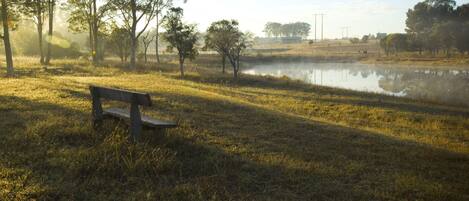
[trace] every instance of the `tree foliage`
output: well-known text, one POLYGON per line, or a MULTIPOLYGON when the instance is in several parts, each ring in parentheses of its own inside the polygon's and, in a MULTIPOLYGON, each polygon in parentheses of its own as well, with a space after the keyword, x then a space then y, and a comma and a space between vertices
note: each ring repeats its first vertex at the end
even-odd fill
POLYGON ((239 35, 239 26, 238 28, 239 23, 235 20, 223 20, 212 23, 210 27, 207 29, 205 37, 205 48, 215 50, 222 58, 222 72, 225 73, 226 59, 228 55, 230 50, 236 43, 238 39, 239 35))
POLYGON ((165 28, 166 32, 162 37, 169 43, 168 50, 171 51, 174 49, 177 51, 179 59, 180 68, 180 72, 182 77, 184 76, 184 63, 186 59, 194 59, 198 54, 198 50, 196 45, 198 38, 198 33, 195 25, 184 24, 182 21, 183 13, 182 8, 171 8, 168 12, 165 18, 163 27, 165 28))
POLYGON ((455 0, 427 0, 417 3, 414 7, 407 12, 406 29, 406 40, 398 40, 394 37, 402 37, 402 34, 393 34, 381 40, 381 44, 387 53, 391 52, 408 51, 418 51, 421 53, 425 50, 435 55, 441 50, 445 51, 447 56, 450 56, 453 49, 459 50, 459 52, 464 53, 469 51, 468 42, 469 4, 465 4, 457 7, 455 0), (407 44, 403 45, 404 41, 407 44))
POLYGON ((293 23, 283 24, 274 22, 270 22, 265 25, 264 31, 268 37, 297 37, 306 38, 309 34, 311 29, 311 25, 307 23, 303 22, 299 22, 293 23))
POLYGON ((253 44, 253 34, 249 33, 238 32, 235 37, 235 41, 234 45, 230 48, 228 53, 227 56, 233 68, 233 73, 235 79, 239 76, 240 67, 240 63, 241 57, 245 50, 252 46, 253 44))
POLYGON ((107 37, 107 47, 109 51, 120 58, 122 63, 127 62, 128 58, 130 55, 131 38, 126 29, 118 27, 117 25, 113 25, 112 28, 111 34, 107 37))
POLYGON ((157 13, 156 12, 157 0, 108 0, 108 3, 111 9, 115 12, 116 16, 119 16, 120 22, 122 22, 122 27, 127 31, 130 36, 131 41, 130 56, 130 68, 136 68, 136 55, 138 43, 138 40, 140 37, 146 30, 157 13))

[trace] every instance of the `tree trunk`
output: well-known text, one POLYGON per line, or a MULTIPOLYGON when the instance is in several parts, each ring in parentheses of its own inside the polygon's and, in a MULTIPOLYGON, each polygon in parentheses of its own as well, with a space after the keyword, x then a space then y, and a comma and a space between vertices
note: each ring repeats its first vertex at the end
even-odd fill
POLYGON ((38 40, 40 56, 40 64, 44 64, 44 59, 43 44, 43 40, 42 25, 38 24, 37 26, 38 34, 38 40))
POLYGON ((226 61, 226 57, 224 54, 222 57, 222 73, 225 74, 226 61))
POLYGON ((9 34, 8 15, 8 8, 6 0, 1 0, 2 5, 1 10, 2 19, 3 25, 3 40, 4 44, 7 68, 7 76, 12 76, 14 70, 13 65, 12 52, 11 47, 9 34))
MULTIPOLYGON (((93 42, 93 38, 92 19, 88 19, 89 35, 89 52, 90 50, 89 54, 91 57, 91 61, 93 57, 93 50, 94 52, 93 47, 94 47, 93 42)), ((92 6, 93 5, 89 4, 88 11, 88 15, 91 16, 92 16, 92 6)))
POLYGON ((159 48, 159 28, 160 24, 159 19, 159 12, 156 16, 156 22, 157 20, 156 29, 156 44, 155 48, 156 52, 156 60, 158 64, 160 63, 159 48))
POLYGON ((93 51, 93 63, 96 65, 98 62, 98 24, 97 13, 97 9, 96 0, 93 0, 92 4, 93 8, 92 17, 92 26, 93 32, 92 30, 93 36, 93 46, 94 44, 93 51))
POLYGON ((40 64, 44 64, 44 60, 43 43, 43 20, 42 22, 43 13, 42 9, 41 1, 37 1, 36 3, 37 9, 36 7, 37 11, 36 15, 37 21, 38 41, 38 42, 40 57, 40 64))
MULTIPOLYGON (((233 71, 233 75, 236 80, 238 78, 237 67, 234 67, 233 71)), ((235 63, 235 65, 236 65, 236 64, 235 63)))
POLYGON ((145 44, 144 51, 144 61, 146 65, 147 62, 147 53, 149 44, 145 44))
POLYGON ((237 67, 238 69, 237 64, 240 63, 235 61, 237 60, 236 56, 231 55, 233 54, 228 54, 227 56, 229 61, 233 68, 233 75, 236 80, 237 76, 238 78, 237 67))
POLYGON ((130 66, 128 66, 132 69, 135 69, 136 67, 136 52, 137 46, 136 31, 137 21, 136 4, 135 0, 131 0, 130 4, 131 2, 132 21, 131 34, 130 32, 131 38, 131 49, 130 62, 130 66))
POLYGON ((238 53, 236 61, 235 77, 236 78, 240 77, 239 76, 240 62, 240 57, 239 53, 238 53))
POLYGON ((49 23, 48 38, 49 40, 47 44, 47 52, 45 62, 45 64, 49 64, 51 59, 51 51, 52 45, 51 43, 53 35, 53 28, 54 10, 55 0, 49 0, 48 3, 48 11, 49 23))
POLYGON ((137 42, 135 38, 135 31, 133 30, 131 35, 132 39, 131 37, 131 43, 130 66, 128 66, 132 69, 135 69, 136 67, 136 50, 137 42))
POLYGON ((184 57, 180 56, 179 60, 180 68, 181 77, 184 77, 184 57))

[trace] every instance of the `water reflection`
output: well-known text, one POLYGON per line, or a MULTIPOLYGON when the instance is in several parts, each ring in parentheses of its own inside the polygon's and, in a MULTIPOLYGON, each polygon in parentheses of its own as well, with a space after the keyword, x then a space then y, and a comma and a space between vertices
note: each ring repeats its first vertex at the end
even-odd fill
POLYGON ((319 85, 335 87, 361 91, 373 92, 397 96, 400 96, 433 101, 451 104, 469 106, 469 71, 465 70, 447 70, 423 69, 396 68, 396 66, 378 66, 362 64, 342 63, 279 63, 275 64, 255 65, 251 69, 244 71, 245 74, 260 75, 267 75, 279 77, 285 76, 310 83, 319 85))

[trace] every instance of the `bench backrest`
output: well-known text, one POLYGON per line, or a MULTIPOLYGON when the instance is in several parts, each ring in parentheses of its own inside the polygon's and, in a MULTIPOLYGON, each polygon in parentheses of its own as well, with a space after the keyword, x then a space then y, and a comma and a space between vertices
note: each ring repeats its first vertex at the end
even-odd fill
POLYGON ((111 100, 124 102, 131 103, 135 103, 139 105, 146 106, 151 106, 152 104, 151 100, 150 95, 146 93, 134 92, 125 90, 110 88, 95 86, 90 86, 90 91, 92 95, 93 96, 97 96, 97 98, 102 98, 111 100))

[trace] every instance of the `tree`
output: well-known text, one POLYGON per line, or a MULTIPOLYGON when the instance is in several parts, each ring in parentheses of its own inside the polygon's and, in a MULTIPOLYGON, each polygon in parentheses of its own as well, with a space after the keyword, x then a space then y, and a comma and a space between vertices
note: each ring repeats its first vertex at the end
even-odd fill
POLYGON ((369 41, 371 36, 369 35, 364 35, 361 40, 362 43, 368 43, 368 41, 369 41))
POLYGON ((48 28, 47 46, 47 51, 45 60, 44 64, 49 64, 51 59, 51 52, 52 46, 51 42, 53 38, 53 29, 54 17, 54 13, 56 2, 56 0, 47 0, 48 22, 49 30, 48 28))
POLYGON ((114 11, 118 12, 124 27, 130 35, 131 42, 130 55, 130 68, 136 68, 136 54, 138 42, 139 37, 143 34, 156 14, 156 4, 158 0, 108 0, 109 4, 114 11), (140 23, 142 27, 139 31, 138 29, 140 23))
POLYGON ((459 25, 459 27, 455 33, 456 41, 456 47, 463 55, 465 52, 469 52, 469 4, 465 4, 460 6, 456 9, 456 19, 459 25))
POLYGON ((307 38, 309 34, 311 29, 311 25, 307 23, 301 22, 296 22, 291 25, 292 27, 292 34, 294 37, 298 37, 307 38))
POLYGON ((382 40, 380 45, 385 49, 387 55, 388 54, 391 52, 393 52, 397 55, 400 51, 405 50, 408 48, 408 38, 407 34, 389 34, 383 39, 382 40))
POLYGON ((275 22, 270 22, 265 25, 264 31, 268 37, 272 37, 273 36, 277 38, 278 37, 282 34, 282 24, 275 22))
POLYGON ((283 24, 281 27, 281 33, 283 37, 293 37, 294 35, 293 31, 294 29, 294 25, 292 24, 283 24))
POLYGON ((70 10, 70 16, 67 20, 69 24, 69 29, 75 32, 83 32, 88 31, 89 35, 89 40, 90 54, 92 58, 94 64, 97 64, 101 57, 102 53, 100 53, 98 47, 100 43, 99 38, 100 32, 102 32, 100 29, 106 24, 104 18, 109 8, 106 4, 98 8, 97 0, 68 0, 68 7, 70 10))
POLYGON ((207 30, 205 37, 205 46, 206 48, 215 50, 222 58, 222 72, 225 73, 226 59, 227 55, 231 49, 236 43, 239 31, 238 27, 239 23, 234 20, 228 21, 230 20, 223 20, 216 22, 212 23, 210 27, 207 30))
POLYGON ((286 24, 282 24, 274 22, 270 22, 265 25, 264 31, 268 37, 273 37, 271 36, 277 37, 281 36, 286 37, 299 37, 304 38, 308 37, 309 34, 311 29, 311 25, 307 23, 303 22, 290 23, 286 24))
POLYGON ((160 34, 159 33, 159 29, 164 18, 162 15, 164 11, 172 6, 172 0, 157 0, 156 5, 156 10, 155 8, 156 16, 156 36, 155 41, 156 55, 156 59, 157 63, 160 63, 159 47, 160 43, 159 42, 159 38, 160 34))
POLYGON ((380 39, 380 46, 385 52, 386 56, 389 56, 390 52, 388 43, 387 42, 387 36, 385 37, 380 39))
POLYGON ((127 62, 127 59, 130 54, 129 49, 130 51, 131 42, 130 35, 129 35, 127 30, 123 28, 120 28, 115 25, 111 26, 113 27, 111 33, 108 38, 108 42, 107 43, 109 44, 108 48, 110 48, 110 52, 114 53, 116 55, 120 58, 122 63, 127 62))
POLYGON ((425 0, 427 1, 420 2, 415 5, 413 9, 409 9, 407 13, 407 18, 406 22, 407 28, 406 30, 408 34, 412 35, 412 38, 417 42, 413 45, 422 45, 419 47, 414 47, 420 50, 425 48, 433 52, 439 48, 436 42, 441 40, 436 38, 434 26, 438 24, 444 23, 450 20, 454 17, 454 8, 457 3, 453 0, 425 0))
POLYGON ((450 21, 442 23, 436 24, 433 28, 432 32, 431 37, 435 39, 437 41, 433 41, 439 48, 440 46, 445 49, 447 57, 451 56, 450 55, 451 48, 456 44, 456 35, 455 30, 458 28, 456 23, 451 21, 450 21))
POLYGON ((157 34, 153 34, 150 32, 146 32, 146 33, 142 35, 141 40, 142 46, 143 44, 144 62, 147 63, 147 55, 148 49, 150 45, 156 37, 157 34))
POLYGON ((180 68, 181 77, 184 77, 184 63, 186 58, 190 59, 194 59, 198 55, 198 51, 196 45, 198 39, 198 35, 195 25, 187 25, 182 22, 183 10, 180 8, 171 8, 168 12, 165 18, 164 23, 164 27, 166 31, 162 37, 169 43, 168 49, 170 50, 176 49, 178 53, 180 68))
POLYGON ((282 25, 283 24, 274 22, 270 22, 265 25, 264 31, 268 37, 275 36, 273 37, 277 37, 281 36, 282 30, 282 25))
POLYGON ((14 1, 8 0, 1 0, 1 8, 0 12, 3 30, 3 34, 0 34, 0 38, 3 39, 3 45, 4 43, 6 62, 7 74, 8 76, 12 76, 14 72, 12 54, 9 30, 15 28, 14 21, 14 16, 12 10, 11 12, 13 5, 14 1))
POLYGON ((38 44, 39 48, 38 48, 40 56, 40 63, 43 64, 45 63, 44 57, 43 42, 43 31, 44 23, 46 19, 46 12, 48 7, 47 2, 46 0, 25 0, 23 4, 23 14, 32 18, 36 26, 38 37, 38 44))
POLYGON ((468 22, 469 20, 469 2, 468 4, 464 4, 458 7, 455 12, 456 12, 456 16, 458 21, 463 22, 468 22))
POLYGON ((252 46, 252 34, 248 33, 243 33, 239 31, 234 37, 236 39, 234 44, 230 49, 227 55, 228 58, 233 68, 233 74, 235 79, 238 78, 239 74, 240 66, 240 62, 241 56, 246 49, 251 46, 252 46))

